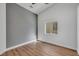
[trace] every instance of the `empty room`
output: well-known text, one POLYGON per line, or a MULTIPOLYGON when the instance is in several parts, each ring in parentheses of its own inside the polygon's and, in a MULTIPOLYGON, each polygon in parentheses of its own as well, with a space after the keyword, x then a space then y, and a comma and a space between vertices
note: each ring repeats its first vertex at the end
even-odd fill
POLYGON ((79 3, 0 3, 0 56, 78 56, 79 52, 79 33, 77 32, 79 29, 79 25, 78 27, 79 21, 78 22, 79 18, 79 3))

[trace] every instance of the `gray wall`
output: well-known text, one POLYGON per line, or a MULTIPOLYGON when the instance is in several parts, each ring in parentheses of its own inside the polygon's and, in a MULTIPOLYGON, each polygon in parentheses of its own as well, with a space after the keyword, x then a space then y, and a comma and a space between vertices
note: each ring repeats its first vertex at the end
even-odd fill
POLYGON ((4 3, 0 3, 0 52, 5 49, 6 49, 6 4, 4 3))
POLYGON ((79 4, 71 3, 59 3, 57 4, 56 4, 47 10, 43 12, 40 14, 39 13, 38 20, 38 36, 39 40, 45 41, 48 42, 62 46, 73 49, 77 49, 77 5, 79 4), (45 34, 45 23, 48 22, 52 22, 53 21, 57 21, 58 23, 58 34, 57 35, 53 34, 51 35, 45 34))
POLYGON ((79 6, 78 4, 77 13, 77 51, 79 55, 79 6))
POLYGON ((7 25, 6 23, 7 31, 6 30, 7 33, 7 41, 6 39, 7 43, 7 47, 11 47, 16 45, 19 44, 33 40, 37 39, 36 38, 36 15, 25 9, 16 4, 7 4, 6 7, 7 5, 6 10, 7 14, 6 12, 7 16, 6 17, 6 21, 7 25))

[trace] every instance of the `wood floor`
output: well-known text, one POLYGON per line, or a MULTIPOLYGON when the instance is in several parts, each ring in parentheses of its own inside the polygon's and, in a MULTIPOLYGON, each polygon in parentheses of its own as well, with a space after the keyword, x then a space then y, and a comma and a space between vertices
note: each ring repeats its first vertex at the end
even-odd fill
POLYGON ((77 52, 73 50, 61 47, 54 45, 49 44, 47 43, 41 42, 37 41, 39 42, 34 42, 20 47, 16 48, 6 52, 0 56, 77 56, 77 52))

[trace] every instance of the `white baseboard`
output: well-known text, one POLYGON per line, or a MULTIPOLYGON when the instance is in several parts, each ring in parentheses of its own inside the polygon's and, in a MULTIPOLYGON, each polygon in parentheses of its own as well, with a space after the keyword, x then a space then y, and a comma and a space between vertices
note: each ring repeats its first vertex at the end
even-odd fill
POLYGON ((14 49, 21 46, 34 42, 36 42, 36 40, 31 40, 33 41, 30 41, 23 43, 17 45, 9 48, 7 48, 4 50, 0 52, 0 55, 7 51, 12 50, 10 49, 14 49))
POLYGON ((40 41, 49 43, 57 45, 63 47, 68 48, 74 50, 78 51, 76 49, 68 47, 69 46, 62 45, 58 43, 52 42, 54 43, 44 40, 38 40, 40 41))
POLYGON ((77 50, 78 56, 79 54, 79 50, 77 50))

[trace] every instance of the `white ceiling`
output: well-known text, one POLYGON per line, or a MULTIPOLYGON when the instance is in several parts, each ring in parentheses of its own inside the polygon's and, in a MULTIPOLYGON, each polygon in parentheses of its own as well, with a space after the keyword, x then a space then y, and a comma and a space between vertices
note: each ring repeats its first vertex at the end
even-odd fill
POLYGON ((38 14, 45 10, 46 9, 54 4, 55 3, 19 3, 17 4, 23 7, 36 14, 38 14))

